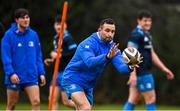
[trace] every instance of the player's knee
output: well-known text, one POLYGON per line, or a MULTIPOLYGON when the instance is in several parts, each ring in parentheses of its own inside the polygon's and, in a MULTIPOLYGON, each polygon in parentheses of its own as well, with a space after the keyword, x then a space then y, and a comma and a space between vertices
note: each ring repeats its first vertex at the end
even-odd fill
POLYGON ((54 103, 52 104, 58 104, 58 98, 54 98, 52 102, 54 103))
POLYGON ((138 104, 139 100, 140 99, 134 99, 136 98, 129 100, 129 102, 135 105, 138 104))
POLYGON ((133 104, 135 105, 138 104, 138 103, 140 99, 140 97, 138 96, 134 97, 136 96, 132 97, 129 97, 128 101, 133 104))
POLYGON ((33 99, 31 104, 33 105, 31 106, 40 106, 40 99, 36 98, 34 99, 33 99))
POLYGON ((157 102, 156 101, 156 97, 154 96, 149 96, 145 98, 146 100, 146 104, 149 104, 157 102))
POLYGON ((156 97, 154 96, 150 98, 150 103, 155 103, 156 101, 156 97))
POLYGON ((66 106, 70 106, 68 105, 70 104, 68 100, 63 100, 63 104, 66 106))

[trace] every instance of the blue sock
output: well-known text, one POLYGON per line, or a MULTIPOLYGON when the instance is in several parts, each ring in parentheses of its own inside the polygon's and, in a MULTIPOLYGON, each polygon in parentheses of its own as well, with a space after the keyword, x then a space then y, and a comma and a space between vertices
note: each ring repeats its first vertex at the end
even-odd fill
POLYGON ((149 111, 155 111, 156 109, 156 104, 154 103, 150 103, 152 104, 146 104, 146 110, 149 111))
POLYGON ((127 102, 126 103, 124 106, 123 111, 127 111, 134 110, 135 105, 133 103, 127 102))

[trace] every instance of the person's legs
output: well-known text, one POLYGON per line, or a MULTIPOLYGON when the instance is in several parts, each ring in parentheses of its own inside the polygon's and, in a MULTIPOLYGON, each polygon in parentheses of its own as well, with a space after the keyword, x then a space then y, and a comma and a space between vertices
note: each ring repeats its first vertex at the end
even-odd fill
POLYGON ((64 105, 71 108, 75 108, 75 105, 73 101, 69 99, 68 98, 65 92, 65 88, 64 90, 62 83, 62 78, 63 72, 61 71, 62 72, 58 72, 57 80, 56 84, 58 87, 60 91, 59 95, 60 94, 61 94, 61 98, 64 105))
MULTIPOLYGON (((53 110, 57 110, 58 108, 59 102, 58 102, 61 95, 61 83, 60 85, 62 78, 62 72, 58 72, 57 78, 56 81, 56 86, 55 87, 53 101, 52 100, 53 104, 52 110, 53 108, 53 110)), ((49 94, 49 103, 50 101, 50 100, 52 92, 52 86, 53 82, 52 79, 50 83, 49 94)))
POLYGON ((139 101, 141 97, 141 94, 140 94, 135 86, 130 86, 129 91, 129 95, 128 100, 125 104, 123 110, 125 111, 134 110, 135 106, 139 101))
POLYGON ((84 92, 80 91, 76 92, 75 92, 71 94, 71 98, 75 104, 77 109, 75 110, 91 110, 91 106, 84 92))
MULTIPOLYGON (((52 110, 57 110, 58 108, 58 102, 60 97, 60 93, 61 93, 60 89, 57 85, 55 88, 53 100, 53 106, 52 110)), ((50 91, 49 96, 49 102, 50 100, 52 88, 52 86, 50 86, 49 93, 50 91)))
POLYGON ((62 101, 64 105, 72 108, 75 108, 75 105, 73 101, 69 99, 68 98, 65 91, 61 91, 61 95, 62 101))
POLYGON ((10 111, 8 110, 14 110, 17 102, 18 102, 19 96, 19 91, 17 90, 7 89, 7 103, 6 110, 10 111))
POLYGON ((89 88, 91 89, 86 89, 84 90, 87 98, 91 106, 93 105, 93 88, 89 88))
POLYGON ((24 87, 25 90, 30 100, 32 106, 32 110, 37 110, 35 111, 40 110, 40 95, 39 86, 38 85, 34 85, 30 84, 32 85, 28 85, 24 87))
POLYGON ((146 104, 146 110, 152 110, 150 111, 155 110, 156 110, 156 103, 155 105, 156 101, 156 97, 155 90, 153 90, 151 91, 143 92, 142 94, 145 100, 146 104))
POLYGON ((90 101, 87 100, 93 100, 93 98, 89 99, 91 98, 88 99, 89 95, 88 98, 86 94, 87 94, 90 92, 84 89, 80 85, 76 84, 71 81, 63 81, 63 88, 64 88, 67 95, 68 99, 72 99, 73 103, 74 102, 76 110, 91 110, 91 106, 90 101), (88 92, 85 92, 86 91, 88 92))
POLYGON ((156 106, 155 101, 156 103, 156 97, 154 85, 154 80, 152 74, 148 74, 146 75, 145 75, 141 77, 139 77, 140 81, 141 81, 139 85, 138 86, 138 90, 140 91, 144 98, 146 103, 146 110, 156 110, 156 106))
MULTIPOLYGON (((54 95, 53 100, 53 108, 51 109, 56 110, 58 109, 58 104, 60 103, 58 103, 60 96, 61 96, 63 104, 66 106, 73 108, 75 108, 75 106, 72 100, 69 100, 65 92, 64 91, 63 87, 61 81, 62 83, 62 76, 63 72, 58 72, 56 83, 54 95)), ((50 86, 49 93, 50 91, 49 96, 49 100, 50 102, 50 98, 52 89, 52 82, 51 80, 50 86)))

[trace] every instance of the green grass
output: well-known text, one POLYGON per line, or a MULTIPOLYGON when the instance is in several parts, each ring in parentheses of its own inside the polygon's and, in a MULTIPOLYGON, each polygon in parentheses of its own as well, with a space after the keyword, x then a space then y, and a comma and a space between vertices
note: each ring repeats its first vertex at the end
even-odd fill
MULTIPOLYGON (((93 106, 93 110, 122 110, 122 107, 124 106, 115 104, 109 105, 109 104, 107 105, 95 105, 93 106)), ((180 110, 180 106, 157 106, 157 109, 160 110, 180 110)), ((25 104, 19 103, 18 105, 17 103, 16 110, 30 110, 31 108, 30 104, 25 104)), ((48 104, 41 104, 41 110, 47 110, 48 108, 48 104)), ((145 110, 145 106, 141 105, 138 105, 136 108, 136 110, 145 110)), ((62 105, 60 105, 59 108, 59 110, 71 110, 71 109, 66 107, 62 105)), ((0 110, 4 110, 6 106, 5 104, 0 104, 0 110)))

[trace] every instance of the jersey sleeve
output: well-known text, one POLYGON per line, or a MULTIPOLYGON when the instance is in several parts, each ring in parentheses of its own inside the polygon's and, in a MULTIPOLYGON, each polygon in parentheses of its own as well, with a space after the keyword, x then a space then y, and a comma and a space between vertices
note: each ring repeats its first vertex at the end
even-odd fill
POLYGON ((117 55, 112 58, 112 62, 113 64, 120 74, 128 74, 132 71, 127 64, 125 64, 122 58, 120 51, 119 51, 117 55))
POLYGON ((107 60, 106 55, 108 54, 103 54, 96 56, 95 53, 96 48, 95 43, 91 42, 91 43, 90 42, 83 44, 79 45, 78 49, 78 53, 81 53, 79 54, 84 62, 88 68, 90 68, 98 66, 104 64, 107 60))
POLYGON ((44 65, 42 59, 42 54, 40 42, 37 34, 36 33, 36 38, 37 42, 36 40, 36 45, 37 51, 36 49, 37 57, 37 62, 38 74, 41 75, 45 75, 44 65))
POLYGON ((67 57, 68 56, 72 56, 74 53, 77 47, 77 45, 73 39, 71 35, 71 34, 66 31, 66 33, 69 33, 65 35, 67 36, 64 38, 63 44, 66 44, 62 47, 65 47, 66 50, 64 51, 63 52, 62 56, 67 57))
POLYGON ((7 32, 2 39, 1 44, 1 57, 3 65, 4 70, 6 75, 10 75, 14 73, 15 73, 12 63, 12 54, 10 37, 9 36, 7 32))
POLYGON ((68 33, 68 36, 66 40, 65 40, 67 44, 68 48, 68 50, 73 50, 77 48, 77 45, 73 39, 70 33, 66 32, 68 33))
POLYGON ((129 35, 128 46, 131 46, 137 48, 139 47, 139 43, 140 45, 143 41, 143 39, 142 34, 133 32, 134 33, 131 33, 130 37, 129 35))

